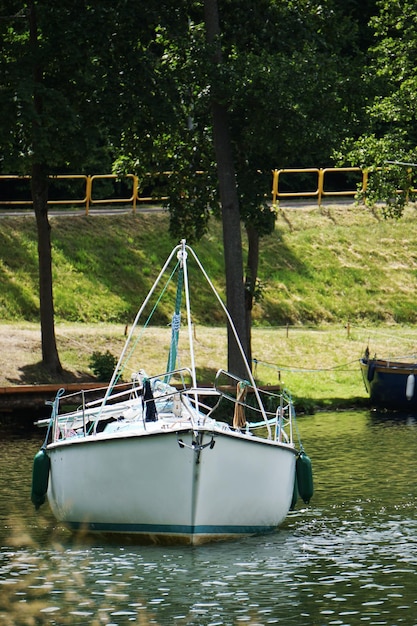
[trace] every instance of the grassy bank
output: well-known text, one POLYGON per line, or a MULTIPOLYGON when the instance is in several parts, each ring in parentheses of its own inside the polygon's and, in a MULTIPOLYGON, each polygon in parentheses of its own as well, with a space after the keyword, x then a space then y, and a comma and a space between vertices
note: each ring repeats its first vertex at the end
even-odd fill
MULTIPOLYGON (((367 397, 361 376, 358 360, 367 344, 380 355, 396 355, 413 352, 417 342, 417 329, 401 327, 383 327, 372 329, 365 327, 333 325, 322 327, 256 327, 253 332, 254 373, 257 380, 264 385, 282 383, 290 390, 299 410, 310 411, 321 409, 347 408, 367 405, 367 397)), ((58 323, 56 329, 58 348, 66 371, 59 382, 65 383, 80 380, 91 380, 93 376, 90 366, 92 352, 109 350, 116 355, 120 354, 125 338, 125 327, 119 324, 70 324, 58 323)), ((34 323, 15 323, 0 323, 0 387, 18 384, 34 384, 51 381, 38 365, 41 357, 38 325, 34 323)), ((197 357, 203 354, 201 376, 202 380, 211 381, 218 367, 227 367, 226 336, 224 328, 195 325, 195 338, 197 357)), ((154 373, 164 371, 170 333, 166 327, 151 327, 144 336, 144 360, 136 365, 154 373)))
MULTIPOLYGON (((368 343, 371 351, 383 355, 399 355, 413 352, 417 338, 415 296, 417 284, 417 214, 411 206, 400 221, 385 221, 375 212, 353 206, 324 208, 287 208, 279 211, 275 233, 261 241, 260 277, 264 297, 254 311, 253 355, 257 362, 255 373, 263 384, 277 382, 279 376, 298 398, 315 406, 347 406, 351 402, 364 402, 366 398, 357 361, 368 343)), ((174 243, 167 234, 167 216, 163 214, 111 216, 70 216, 51 218, 58 345, 62 361, 70 378, 89 377, 89 362, 93 351, 109 349, 117 355, 124 338, 124 328, 132 319, 138 306, 174 243)), ((0 222, 0 318, 0 343, 3 356, 0 385, 41 381, 38 320, 36 234, 34 217, 2 218, 0 222)), ((206 357, 207 374, 218 365, 218 356, 226 356, 225 338, 211 307, 209 293, 202 289, 194 313, 197 336, 206 357)), ((214 221, 208 234, 195 248, 218 288, 223 292, 224 276, 221 228, 214 221)), ((152 364, 162 351, 158 328, 145 358, 152 364)), ((156 322, 162 327, 170 320, 171 309, 163 310, 156 322)))
MULTIPOLYGON (((351 205, 321 209, 316 207, 283 209, 279 212, 274 233, 262 240, 259 270, 263 299, 254 309, 254 323, 260 325, 316 325, 352 322, 363 324, 417 324, 415 297, 417 285, 417 212, 411 206, 399 221, 386 220, 365 208, 351 205)), ((158 269, 174 243, 167 234, 168 218, 163 214, 149 214, 79 217, 51 217, 52 230, 56 318, 58 322, 129 322, 158 269)), ((1 218, 0 241, 0 319, 7 321, 38 321, 36 229, 34 217, 1 218)), ((223 290, 224 278, 221 226, 213 220, 208 234, 195 248, 217 286, 223 290)), ((202 290, 194 315, 199 323, 214 323, 209 293, 202 290)), ((160 318, 161 322, 170 318, 170 312, 164 311, 160 318)))

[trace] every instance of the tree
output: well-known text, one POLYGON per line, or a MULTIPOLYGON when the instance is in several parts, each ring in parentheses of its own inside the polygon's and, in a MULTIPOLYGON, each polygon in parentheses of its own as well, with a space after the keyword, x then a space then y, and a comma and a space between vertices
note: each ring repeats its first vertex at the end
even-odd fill
POLYGON ((15 128, 19 130, 18 137, 9 134, 7 138, 10 154, 3 154, 4 161, 11 156, 14 163, 15 149, 20 149, 21 154, 26 152, 27 161, 23 169, 25 173, 30 172, 32 197, 38 231, 39 284, 40 306, 40 315, 42 335, 42 356, 45 367, 52 373, 60 373, 62 368, 57 351, 54 328, 54 315, 52 289, 52 270, 50 228, 47 213, 48 185, 48 169, 42 154, 42 144, 44 107, 43 82, 44 69, 41 56, 36 6, 34 0, 29 0, 26 9, 17 12, 17 6, 11 3, 8 8, 15 12, 8 16, 2 16, 7 22, 2 53, 6 68, 6 80, 2 90, 2 95, 7 126, 13 118, 15 128), (24 60, 19 63, 19 56, 22 51, 24 60), (18 68, 13 73, 12 64, 18 68))
POLYGON ((372 98, 368 108, 368 126, 364 132, 358 136, 352 135, 346 139, 337 155, 339 162, 354 162, 370 172, 368 187, 364 198, 368 204, 372 205, 379 201, 384 202, 383 212, 387 216, 400 217, 407 201, 413 197, 412 190, 415 186, 415 166, 417 155, 417 73, 415 62, 417 47, 415 32, 417 21, 417 8, 413 2, 407 0, 395 3, 382 0, 376 3, 379 11, 369 22, 374 34, 374 42, 369 51, 371 59, 369 70, 364 74, 363 79, 372 98))
MULTIPOLYGON (((248 340, 245 310, 242 246, 240 224, 240 213, 233 152, 229 127, 227 104, 223 103, 219 87, 218 77, 211 85, 211 104, 214 146, 217 168, 222 215, 224 251, 226 275, 226 291, 228 308, 246 355, 248 355, 248 340)), ((213 54, 215 66, 221 75, 222 56, 220 40, 221 36, 218 11, 217 0, 204 0, 204 12, 207 40, 209 47, 213 54)), ((237 376, 246 377, 246 370, 232 334, 229 328, 228 341, 228 359, 229 367, 237 376)))
MULTIPOLYGON (((109 147, 119 131, 115 118, 125 112, 123 78, 106 75, 109 69, 114 67, 114 49, 120 51, 121 31, 134 32, 128 2, 93 1, 87 4, 82 0, 45 1, 28 0, 23 7, 15 0, 6 0, 0 18, 0 69, 4 78, 0 91, 0 99, 3 121, 0 131, 0 149, 1 169, 7 173, 13 171, 31 176, 31 189, 38 234, 40 316, 42 345, 42 360, 45 367, 52 374, 60 373, 62 369, 55 340, 52 265, 51 229, 48 217, 48 188, 50 175, 83 165, 87 168, 97 157, 100 161, 100 172, 109 157, 109 147), (119 12, 123 14, 124 23, 120 23, 119 12)), ((140 17, 136 16, 135 27, 140 30, 140 17)), ((129 40, 130 49, 123 51, 126 56, 131 53, 132 40, 129 40)), ((137 63, 132 65, 132 69, 137 69, 137 63)), ((141 63, 144 57, 137 55, 141 63)))
POLYGON ((31 164, 31 186, 33 205, 36 218, 38 237, 39 285, 41 333, 42 355, 43 364, 50 373, 57 374, 62 373, 62 367, 58 353, 55 335, 52 272, 51 230, 48 218, 48 172, 46 164, 40 153, 40 143, 42 139, 42 131, 44 107, 44 98, 42 94, 44 68, 39 53, 39 36, 36 7, 34 1, 30 0, 28 4, 29 34, 29 51, 34 61, 32 68, 33 90, 33 115, 31 127, 32 147, 34 155, 31 164))
POLYGON ((264 195, 270 181, 271 166, 294 167, 326 165, 330 159, 332 147, 337 146, 349 127, 356 125, 361 103, 356 77, 362 54, 357 48, 358 24, 334 2, 326 2, 321 10, 307 2, 278 3, 262 0, 256 4, 243 2, 233 5, 233 13, 224 13, 225 30, 224 43, 229 61, 227 79, 231 92, 231 118, 242 219, 246 229, 248 245, 246 272, 246 317, 249 330, 254 299, 263 293, 257 277, 261 239, 274 231, 276 217, 264 195))
MULTIPOLYGON (((251 354, 250 341, 251 312, 254 300, 261 292, 258 276, 260 239, 274 230, 275 215, 264 192, 270 188, 271 168, 328 164, 332 151, 351 128, 357 128, 363 99, 358 80, 362 52, 358 43, 359 29, 350 9, 343 14, 344 4, 330 0, 319 7, 303 0, 287 3, 265 0, 255 3, 244 0, 205 0, 205 25, 202 20, 199 2, 182 5, 182 18, 172 28, 166 21, 159 31, 159 44, 163 49, 158 77, 166 85, 164 102, 171 110, 165 128, 153 123, 152 150, 154 171, 168 169, 175 172, 170 181, 168 206, 171 219, 171 232, 177 237, 198 238, 205 232, 210 215, 221 216, 223 221, 228 305, 239 325, 245 320, 245 327, 239 330, 249 358, 251 354), (246 277, 241 279, 243 262, 241 234, 237 218, 237 206, 247 234, 246 277), (245 295, 242 312, 242 281, 245 295), (196 177, 196 169, 205 172, 196 177)), ((144 142, 136 132, 123 142, 122 153, 126 158, 116 164, 129 170, 144 142)), ((234 369, 239 366, 229 360, 229 368, 234 369)))
POLYGON ((328 163, 332 150, 351 127, 357 128, 362 107, 362 93, 356 77, 363 57, 359 44, 359 24, 333 2, 326 2, 326 10, 320 11, 307 2, 281 3, 262 0, 255 5, 250 2, 221 2, 223 63, 221 77, 221 100, 227 104, 241 217, 247 236, 247 253, 245 282, 246 304, 246 332, 248 336, 248 354, 251 355, 250 339, 251 313, 254 299, 263 293, 258 278, 260 240, 274 230, 276 216, 264 192, 270 185, 270 164, 301 167, 328 163))

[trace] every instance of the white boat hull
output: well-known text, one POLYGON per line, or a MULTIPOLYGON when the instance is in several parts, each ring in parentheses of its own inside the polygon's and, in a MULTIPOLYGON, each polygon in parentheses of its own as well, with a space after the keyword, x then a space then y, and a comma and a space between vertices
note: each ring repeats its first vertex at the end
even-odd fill
POLYGON ((58 442, 47 446, 51 462, 48 497, 51 508, 57 519, 73 529, 96 533, 122 533, 135 536, 140 540, 153 542, 198 544, 213 540, 271 531, 281 523, 289 511, 294 487, 296 452, 293 446, 234 432, 214 433, 203 428, 194 431, 188 428, 167 432, 159 429, 150 434, 138 433, 87 436, 58 442), (201 448, 214 440, 214 445, 201 448))

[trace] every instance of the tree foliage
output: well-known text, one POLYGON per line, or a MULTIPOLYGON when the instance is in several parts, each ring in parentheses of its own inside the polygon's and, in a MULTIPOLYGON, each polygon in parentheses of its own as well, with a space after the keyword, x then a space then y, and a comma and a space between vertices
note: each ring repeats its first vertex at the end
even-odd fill
POLYGON ((373 95, 367 110, 369 122, 366 132, 360 135, 347 137, 338 155, 339 163, 346 159, 368 170, 370 174, 365 199, 370 205, 380 201, 384 203, 383 210, 386 215, 395 217, 401 215, 406 202, 414 196, 413 189, 416 183, 417 135, 417 70, 415 62, 417 51, 417 41, 415 35, 417 20, 417 9, 416 4, 408 0, 393 3, 386 0, 379 0, 376 13, 369 22, 374 34, 374 42, 369 51, 371 60, 369 68, 362 78, 373 95))

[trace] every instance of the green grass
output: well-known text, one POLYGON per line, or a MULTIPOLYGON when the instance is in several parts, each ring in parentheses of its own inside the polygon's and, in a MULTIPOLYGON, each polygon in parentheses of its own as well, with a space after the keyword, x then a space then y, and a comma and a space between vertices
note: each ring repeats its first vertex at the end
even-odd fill
MULTIPOLYGON (((375 211, 351 205, 320 208, 293 207, 279 210, 274 233, 261 241, 259 276, 263 286, 263 299, 254 306, 253 356, 259 361, 256 370, 262 383, 275 383, 279 374, 295 396, 318 406, 347 405, 351 400, 363 402, 366 397, 357 362, 369 338, 370 350, 381 355, 404 354, 414 350, 417 318, 417 213, 411 205, 399 221, 385 220, 375 211)), ((51 218, 56 321, 58 328, 70 324, 95 326, 104 324, 117 329, 118 337, 113 349, 117 351, 123 339, 120 329, 130 322, 175 242, 168 236, 168 215, 161 213, 113 216, 64 216, 51 218)), ((0 317, 3 322, 38 322, 36 228, 32 215, 0 219, 0 317)), ((221 225, 213 221, 208 235, 194 247, 219 291, 224 292, 224 272, 221 225)), ((211 341, 215 341, 219 320, 214 311, 209 290, 202 285, 193 315, 198 329, 211 324, 211 341)), ((89 356, 95 350, 108 348, 97 343, 80 351, 64 340, 59 350, 65 367, 87 372, 89 356)), ((225 354, 225 346, 207 348, 207 372, 215 367, 219 351, 225 354)), ((170 320, 171 307, 167 305, 154 322, 163 327, 170 320)))
MULTIPOLYGON (((263 300, 254 307, 254 325, 317 325, 342 322, 416 324, 417 320, 415 297, 417 282, 417 216, 414 208, 409 208, 402 220, 386 221, 364 207, 346 206, 325 209, 305 208, 280 210, 274 233, 261 241, 259 277, 263 286, 263 300)), ((129 322, 162 262, 174 244, 167 233, 168 219, 165 214, 142 215, 51 217, 53 249, 55 307, 57 321, 86 322, 129 322)), ((3 320, 38 320, 38 294, 35 220, 30 216, 14 218, 2 218, 0 237, 0 277, 2 285, 0 296, 0 315, 3 320)), ((224 273, 221 226, 213 220, 209 233, 195 248, 217 286, 224 290, 224 273)), ((208 323, 214 319, 209 290, 202 288, 195 313, 197 321, 208 323)), ((169 320, 170 310, 163 310, 159 322, 169 320)))

